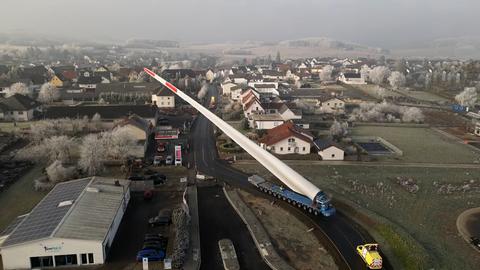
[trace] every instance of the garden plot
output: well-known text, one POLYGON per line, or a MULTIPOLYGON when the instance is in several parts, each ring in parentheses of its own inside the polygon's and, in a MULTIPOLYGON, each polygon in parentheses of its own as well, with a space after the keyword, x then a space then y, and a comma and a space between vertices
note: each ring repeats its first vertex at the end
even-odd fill
MULTIPOLYGON (((437 132, 431 129, 422 127, 397 127, 375 126, 359 126, 352 129, 352 136, 371 136, 380 137, 399 148, 403 152, 403 156, 399 157, 394 157, 396 160, 405 162, 432 163, 446 164, 449 163, 455 164, 466 163, 478 163, 480 159, 480 152, 476 151, 468 146, 460 143, 444 136, 437 132)), ((386 158, 387 160, 392 158, 386 158)))
MULTIPOLYGON (((312 166, 308 164, 291 166, 328 193, 333 195, 334 200, 339 206, 341 202, 358 206, 355 210, 366 215, 375 221, 371 227, 367 228, 379 240, 381 245, 389 244, 392 250, 391 256, 403 265, 400 269, 419 269, 477 269, 480 259, 477 252, 457 234, 456 221, 459 214, 465 210, 477 206, 480 202, 480 169, 430 168, 420 168, 404 166, 400 167, 369 167, 354 165, 336 166, 312 166)), ((259 165, 234 165, 245 171, 271 177, 269 173, 259 165)))

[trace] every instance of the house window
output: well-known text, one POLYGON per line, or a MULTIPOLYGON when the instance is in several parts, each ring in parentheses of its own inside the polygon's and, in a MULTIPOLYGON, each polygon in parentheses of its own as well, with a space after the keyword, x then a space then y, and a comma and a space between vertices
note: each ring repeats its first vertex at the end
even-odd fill
POLYGON ((288 147, 288 151, 291 151, 291 149, 292 148, 288 147))
POLYGON ((53 265, 53 257, 51 256, 46 256, 44 257, 30 257, 31 268, 52 267, 53 265))
POLYGON ((81 264, 87 264, 88 263, 87 260, 87 254, 81 254, 81 264))
POLYGON ((272 146, 270 149, 273 151, 275 151, 275 146, 272 146))
POLYGON ((93 264, 94 262, 94 258, 93 253, 88 253, 88 262, 89 264, 93 264))
POLYGON ((170 102, 168 102, 167 105, 170 105, 170 102))
POLYGON ((335 154, 331 154, 331 157, 334 158, 335 156, 335 154))
POLYGON ((55 264, 56 266, 73 265, 77 265, 77 255, 75 254, 70 254, 68 255, 61 255, 55 256, 55 264))
POLYGON ((289 137, 288 142, 295 142, 295 138, 290 138, 289 137))
POLYGON ((283 147, 280 147, 280 151, 283 151, 283 147))
POLYGON ((25 113, 22 111, 18 111, 18 115, 23 115, 25 113))
POLYGON ((302 150, 305 151, 306 151, 306 147, 303 147, 302 150))
POLYGON ((161 102, 161 105, 164 105, 164 102, 161 102))

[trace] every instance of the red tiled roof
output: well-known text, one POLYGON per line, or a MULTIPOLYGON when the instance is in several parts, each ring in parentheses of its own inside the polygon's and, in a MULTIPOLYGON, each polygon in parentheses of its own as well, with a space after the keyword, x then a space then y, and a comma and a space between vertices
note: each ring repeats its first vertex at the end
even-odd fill
POLYGON ((242 104, 244 104, 248 102, 253 95, 256 99, 256 96, 251 92, 250 91, 247 95, 242 98, 242 104))
POLYGON ((312 140, 305 135, 311 136, 308 132, 297 126, 293 122, 289 121, 283 124, 272 129, 268 130, 267 134, 259 142, 268 145, 272 145, 283 140, 293 136, 297 138, 307 142, 312 143, 312 140))
POLYGON ((62 72, 63 77, 64 77, 69 80, 72 80, 77 78, 77 73, 75 71, 67 70, 62 72))

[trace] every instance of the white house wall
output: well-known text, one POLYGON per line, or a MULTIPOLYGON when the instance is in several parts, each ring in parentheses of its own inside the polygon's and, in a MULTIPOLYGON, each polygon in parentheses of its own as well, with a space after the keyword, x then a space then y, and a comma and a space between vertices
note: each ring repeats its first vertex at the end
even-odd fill
POLYGON ((50 239, 40 240, 6 248, 2 248, 2 254, 3 266, 5 270, 16 269, 30 269, 30 257, 36 257, 51 256, 77 254, 77 263, 81 264, 81 258, 80 254, 85 253, 93 253, 94 257, 94 264, 103 264, 104 260, 102 243, 99 241, 90 241, 69 239, 51 238, 50 239))
POLYGON ((309 154, 310 152, 310 143, 299 139, 293 136, 292 136, 269 146, 271 152, 278 154, 309 154), (288 142, 288 140, 293 138, 296 142, 288 142), (294 150, 298 147, 297 152, 294 150))
POLYGON ((336 147, 332 146, 328 148, 327 148, 322 151, 319 151, 318 153, 322 158, 322 160, 344 160, 344 151, 336 147))

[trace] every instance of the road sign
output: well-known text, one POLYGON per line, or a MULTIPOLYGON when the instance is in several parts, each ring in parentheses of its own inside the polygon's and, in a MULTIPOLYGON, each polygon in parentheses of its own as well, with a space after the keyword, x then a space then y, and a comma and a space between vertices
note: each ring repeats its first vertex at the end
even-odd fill
POLYGON ((148 270, 148 258, 144 257, 143 257, 142 263, 143 267, 142 269, 144 270, 148 270))

